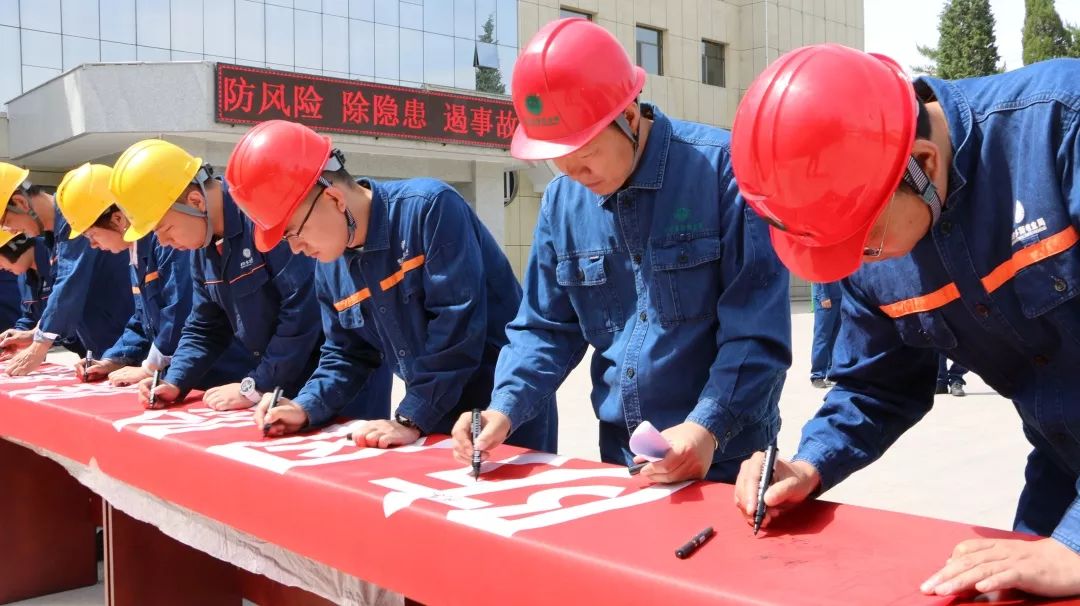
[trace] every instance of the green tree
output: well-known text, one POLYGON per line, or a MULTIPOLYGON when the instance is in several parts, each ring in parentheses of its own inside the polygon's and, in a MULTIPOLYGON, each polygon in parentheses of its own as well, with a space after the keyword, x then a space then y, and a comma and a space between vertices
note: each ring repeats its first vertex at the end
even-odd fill
POLYGON ((1072 41, 1068 56, 1076 58, 1080 58, 1080 26, 1074 25, 1068 25, 1067 28, 1069 31, 1072 41))
POLYGON ((1025 0, 1026 13, 1022 32, 1023 62, 1027 65, 1055 57, 1069 56, 1074 46, 1074 38, 1066 28, 1056 10, 1054 0, 1025 0))
MULTIPOLYGON (((476 90, 482 92, 501 94, 506 94, 505 86, 502 80, 500 68, 482 67, 477 57, 475 64, 476 76, 476 90)), ((495 26, 494 15, 490 15, 483 25, 483 32, 478 41, 484 43, 495 45, 497 41, 494 34, 495 26)))
POLYGON ((938 30, 939 39, 937 48, 920 46, 919 50, 932 63, 924 66, 913 66, 913 70, 934 75, 947 79, 967 78, 1001 72, 994 30, 995 21, 988 0, 947 0, 940 15, 938 30))

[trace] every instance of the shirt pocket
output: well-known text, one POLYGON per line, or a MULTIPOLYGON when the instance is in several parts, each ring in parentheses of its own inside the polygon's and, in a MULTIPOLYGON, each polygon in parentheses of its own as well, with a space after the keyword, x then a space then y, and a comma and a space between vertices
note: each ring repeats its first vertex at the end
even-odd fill
POLYGON ((661 324, 665 326, 692 320, 711 319, 715 317, 717 301, 720 294, 720 266, 721 250, 719 235, 698 235, 683 234, 675 238, 666 238, 653 241, 651 254, 656 305, 661 324))
POLYGON ((228 283, 208 283, 211 295, 222 307, 229 318, 238 338, 244 339, 255 334, 263 333, 266 329, 252 331, 248 331, 247 322, 252 322, 252 328, 261 323, 265 323, 267 314, 276 315, 278 311, 276 303, 269 309, 267 298, 262 291, 270 279, 268 272, 261 269, 231 279, 228 283))
POLYGON ((1077 300, 1077 296, 1080 292, 1080 245, 1073 245, 1070 249, 1020 270, 1013 279, 1012 287, 1024 317, 1033 320, 1040 319, 1048 322, 1070 337, 1074 345, 1080 344, 1080 304, 1077 300))
POLYGON ((895 323, 901 339, 907 346, 919 348, 931 348, 941 350, 950 350, 956 348, 958 344, 955 335, 942 316, 936 311, 908 315, 897 319, 895 323))
POLYGON ((363 316, 361 303, 357 303, 338 312, 338 322, 343 329, 354 330, 362 329, 365 324, 365 320, 363 316))
POLYGON ((609 281, 606 270, 607 256, 603 254, 585 254, 572 256, 558 261, 556 268, 556 282, 567 291, 584 333, 588 334, 614 332, 620 328, 617 320, 621 315, 621 308, 613 284, 609 281))

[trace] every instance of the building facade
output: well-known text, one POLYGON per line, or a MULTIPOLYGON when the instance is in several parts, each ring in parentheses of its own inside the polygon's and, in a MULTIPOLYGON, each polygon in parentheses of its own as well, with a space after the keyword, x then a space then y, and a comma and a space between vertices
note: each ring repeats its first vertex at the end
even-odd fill
MULTIPOLYGON (((783 52, 808 43, 829 41, 863 47, 863 0, 0 0, 0 97, 8 113, 0 122, 0 156, 32 169, 32 178, 43 184, 55 184, 66 170, 84 161, 112 162, 127 145, 148 135, 168 138, 221 167, 246 126, 217 121, 219 99, 215 98, 215 62, 499 100, 508 92, 518 48, 546 22, 571 15, 589 18, 613 32, 650 76, 642 96, 673 116, 729 128, 741 96, 756 74, 783 52)), ((332 132, 354 173, 385 179, 424 175, 443 179, 458 187, 503 244, 519 276, 526 261, 543 186, 554 174, 548 164, 528 165, 512 160, 505 149, 429 139, 332 132)))

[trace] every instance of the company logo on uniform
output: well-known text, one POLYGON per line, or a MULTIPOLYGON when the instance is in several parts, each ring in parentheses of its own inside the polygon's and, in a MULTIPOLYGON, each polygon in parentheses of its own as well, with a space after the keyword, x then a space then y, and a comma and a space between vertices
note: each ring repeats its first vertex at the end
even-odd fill
POLYGON ((250 266, 254 263, 254 259, 252 257, 252 251, 248 248, 244 248, 242 251, 242 255, 245 260, 240 263, 241 270, 250 266))
POLYGON ((527 111, 535 117, 527 116, 525 121, 532 126, 552 126, 558 124, 560 120, 558 115, 548 116, 542 116, 543 110, 543 103, 541 97, 537 94, 529 94, 525 100, 525 107, 527 111))
POLYGON ((673 222, 667 229, 667 234, 684 233, 691 233, 704 229, 704 225, 701 221, 695 222, 691 221, 692 213, 691 209, 687 207, 677 207, 672 215, 673 222))
POLYGON ((1017 200, 1015 204, 1014 213, 1014 229, 1012 233, 1011 240, 1013 245, 1024 242, 1047 230, 1047 225, 1045 219, 1041 217, 1027 223, 1023 223, 1026 215, 1025 209, 1021 201, 1017 200))
POLYGON ((242 255, 246 258, 244 259, 249 259, 252 257, 252 253, 250 249, 248 248, 244 248, 242 252, 242 255))

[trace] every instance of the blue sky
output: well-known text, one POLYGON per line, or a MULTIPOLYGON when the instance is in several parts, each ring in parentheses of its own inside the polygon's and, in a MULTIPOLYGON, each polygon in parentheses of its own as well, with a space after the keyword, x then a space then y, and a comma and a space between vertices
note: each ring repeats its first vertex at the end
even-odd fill
MULTIPOLYGON (((916 49, 916 44, 935 45, 938 37, 937 28, 938 18, 944 0, 865 0, 864 6, 865 28, 865 50, 872 52, 878 52, 891 56, 907 69, 914 64, 921 64, 925 61, 916 49)), ((991 5, 996 21, 996 35, 999 54, 1009 69, 1015 69, 1022 66, 1021 31, 1025 12, 1023 0, 991 0, 991 5)), ((1080 0, 1056 0, 1056 8, 1063 20, 1075 24, 1080 23, 1080 0)))

